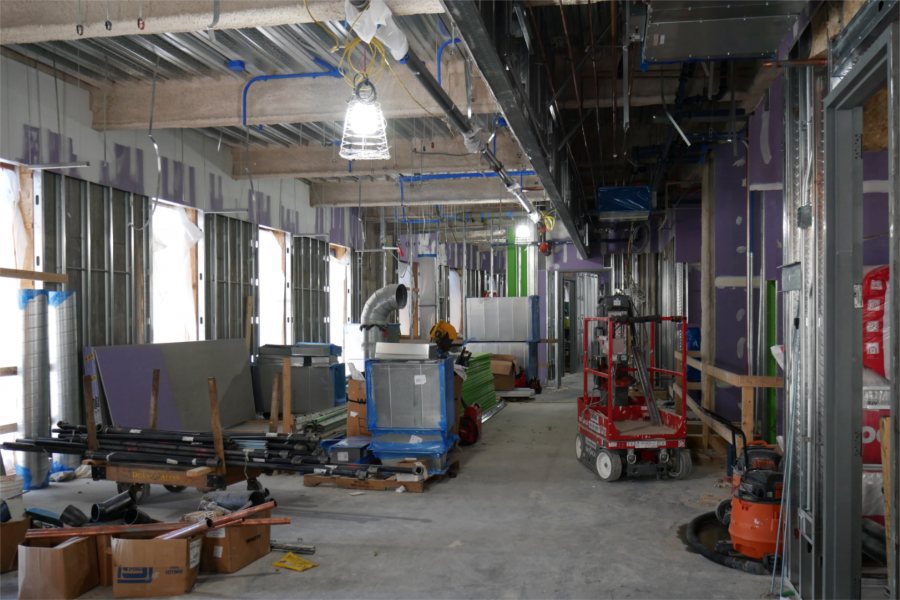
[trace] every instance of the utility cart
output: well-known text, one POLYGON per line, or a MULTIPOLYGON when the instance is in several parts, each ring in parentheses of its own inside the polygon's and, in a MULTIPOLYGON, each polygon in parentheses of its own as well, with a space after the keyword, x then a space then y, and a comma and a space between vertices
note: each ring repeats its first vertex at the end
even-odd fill
POLYGON ((669 400, 664 391, 670 382, 678 382, 685 390, 687 381, 686 321, 680 316, 637 316, 629 296, 615 295, 604 299, 601 304, 601 317, 584 318, 583 393, 578 400, 578 432, 576 438, 576 457, 605 481, 615 481, 625 474, 629 476, 650 475, 680 479, 686 477, 692 469, 690 454, 686 448, 687 410, 685 399, 669 400), (677 371, 656 367, 655 346, 656 333, 663 327, 672 327, 681 334, 674 336, 681 351, 677 371), (649 324, 649 366, 644 351, 642 324, 649 324))

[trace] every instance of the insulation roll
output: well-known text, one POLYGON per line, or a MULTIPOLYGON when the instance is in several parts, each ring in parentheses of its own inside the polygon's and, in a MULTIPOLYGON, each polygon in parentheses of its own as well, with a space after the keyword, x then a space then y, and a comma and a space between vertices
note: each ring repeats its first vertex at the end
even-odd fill
MULTIPOLYGON (((82 423, 78 374, 77 335, 78 330, 76 297, 74 291, 55 291, 49 293, 49 304, 55 313, 56 329, 55 341, 57 352, 57 361, 55 373, 56 404, 52 416, 51 422, 63 421, 74 424, 82 423)), ((56 455, 53 459, 53 471, 75 469, 80 463, 80 458, 76 455, 56 455)))
MULTIPOLYGON (((19 305, 24 311, 23 357, 21 374, 23 387, 22 404, 22 421, 23 435, 27 438, 50 436, 50 393, 48 323, 48 292, 44 290, 20 290, 19 305)), ((36 453, 18 453, 16 471, 23 478, 24 489, 29 490, 47 486, 49 479, 50 463, 48 455, 36 453)))

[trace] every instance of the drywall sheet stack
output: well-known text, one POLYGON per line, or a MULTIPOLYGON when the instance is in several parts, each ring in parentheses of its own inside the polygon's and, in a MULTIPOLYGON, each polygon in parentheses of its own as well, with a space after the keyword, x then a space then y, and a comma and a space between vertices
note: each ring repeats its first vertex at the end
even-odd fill
POLYGON ((207 432, 210 427, 210 414, 207 378, 216 378, 222 427, 229 427, 256 417, 247 349, 242 339, 195 342, 98 347, 88 350, 94 356, 112 424, 117 426, 146 427, 148 422, 153 369, 160 369, 160 381, 157 428, 207 432))
POLYGON ((462 386, 462 400, 466 406, 477 405, 484 414, 497 404, 497 397, 494 387, 493 375, 491 371, 491 353, 473 353, 470 358, 466 372, 466 378, 462 386))

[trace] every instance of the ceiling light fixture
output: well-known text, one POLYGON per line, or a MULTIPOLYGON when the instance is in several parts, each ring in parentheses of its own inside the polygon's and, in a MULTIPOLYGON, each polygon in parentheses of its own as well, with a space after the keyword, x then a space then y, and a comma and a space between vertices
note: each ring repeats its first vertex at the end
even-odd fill
POLYGON ((377 101, 377 93, 374 85, 369 79, 364 79, 355 86, 353 95, 348 102, 341 143, 340 156, 347 160, 387 160, 391 158, 386 135, 386 121, 380 105, 377 101))

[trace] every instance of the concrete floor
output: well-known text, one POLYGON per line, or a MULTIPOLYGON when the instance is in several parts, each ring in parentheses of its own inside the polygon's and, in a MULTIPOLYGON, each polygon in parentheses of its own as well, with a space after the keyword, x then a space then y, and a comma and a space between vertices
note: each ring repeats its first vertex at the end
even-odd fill
MULTIPOLYGON (((580 380, 572 376, 563 390, 544 393, 536 401, 513 403, 485 424, 484 439, 477 446, 463 450, 460 476, 436 484, 423 494, 375 492, 354 496, 349 491, 326 487, 305 488, 296 476, 265 477, 261 480, 279 502, 277 516, 291 516, 293 524, 273 528, 273 539, 316 544, 316 568, 299 574, 270 567, 281 554, 276 552, 232 575, 201 575, 191 595, 195 598, 432 598, 761 598, 767 596, 769 579, 728 569, 687 551, 677 532, 698 513, 712 510, 728 491, 716 485, 722 474, 721 466, 695 466, 694 474, 685 481, 638 480, 602 483, 574 458, 575 406, 580 380)), ((91 503, 114 494, 114 483, 82 480, 59 484, 27 495, 27 504, 57 511, 74 502, 87 511, 91 503)), ((174 519, 196 507, 200 493, 191 490, 175 495, 157 486, 143 509, 159 519, 174 519)), ((0 576, 0 597, 13 598, 17 588, 16 573, 0 576)), ((85 598, 111 597, 111 588, 94 588, 85 598)))

